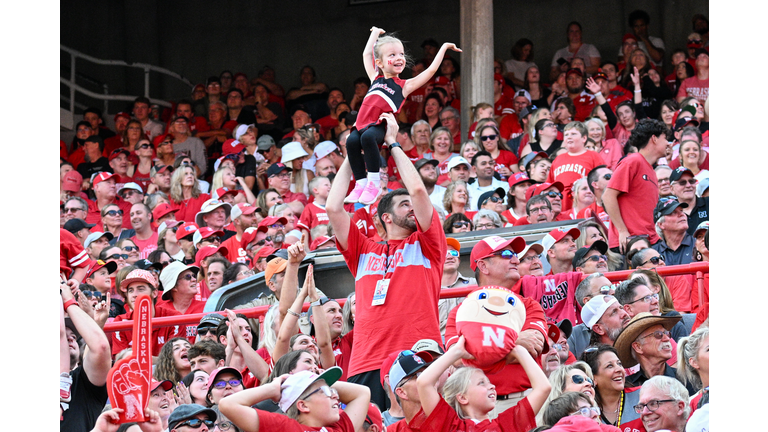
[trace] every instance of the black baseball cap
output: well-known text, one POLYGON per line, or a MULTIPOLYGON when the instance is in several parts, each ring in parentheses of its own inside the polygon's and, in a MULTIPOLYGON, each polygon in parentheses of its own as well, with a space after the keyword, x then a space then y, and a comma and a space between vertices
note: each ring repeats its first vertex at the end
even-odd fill
POLYGON ((267 177, 272 177, 270 176, 276 175, 286 170, 291 173, 292 169, 288 167, 284 164, 280 162, 279 162, 272 164, 267 170, 267 177))
POLYGON ((687 208, 689 204, 679 202, 678 198, 674 196, 668 196, 660 199, 654 211, 654 222, 656 222, 663 216, 669 215, 678 207, 687 208))
POLYGON ((88 228, 89 229, 95 226, 95 224, 88 224, 83 220, 78 218, 74 218, 66 222, 63 227, 66 230, 74 234, 78 232, 84 228, 88 228))
POLYGON ((608 250, 608 245, 604 242, 600 240, 597 240, 591 244, 593 245, 582 247, 576 251, 572 263, 573 267, 576 268, 581 262, 588 253, 593 250, 597 250, 600 254, 605 255, 608 250))

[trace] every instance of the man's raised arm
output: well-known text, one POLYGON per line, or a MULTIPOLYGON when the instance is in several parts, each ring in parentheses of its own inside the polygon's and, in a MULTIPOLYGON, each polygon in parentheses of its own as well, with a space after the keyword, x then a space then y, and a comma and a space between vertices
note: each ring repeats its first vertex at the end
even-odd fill
POLYGON ((346 197, 352 173, 348 159, 344 160, 335 177, 326 202, 326 212, 336 237, 336 242, 340 247, 340 249, 347 249, 347 244, 350 220, 350 217, 344 208, 344 200, 346 197))

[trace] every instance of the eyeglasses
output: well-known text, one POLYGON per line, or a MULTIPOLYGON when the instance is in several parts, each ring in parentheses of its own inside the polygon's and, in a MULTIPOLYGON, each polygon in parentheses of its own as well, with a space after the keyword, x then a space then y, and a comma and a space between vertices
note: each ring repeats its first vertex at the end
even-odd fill
POLYGON ((660 255, 651 258, 648 260, 642 263, 641 265, 644 265, 650 262, 654 265, 658 265, 661 262, 665 262, 664 257, 660 255))
POLYGON ((214 421, 210 420, 190 419, 176 425, 176 428, 180 427, 187 426, 194 429, 199 429, 204 423, 208 428, 212 428, 214 425, 214 421))
POLYGON ((543 128, 550 127, 555 127, 556 129, 556 125, 553 123, 548 123, 544 124, 543 128))
POLYGON ((216 327, 205 327, 201 328, 197 328, 197 334, 201 336, 205 336, 206 335, 210 332, 211 334, 215 334, 216 330, 216 327))
POLYGON ((235 379, 231 379, 233 380, 222 380, 218 381, 213 384, 213 387, 219 389, 224 389, 228 384, 232 387, 236 387, 240 385, 241 385, 241 380, 235 379))
POLYGON ((589 261, 595 262, 599 262, 601 259, 606 262, 607 262, 607 256, 605 255, 594 255, 584 259, 579 266, 580 267, 589 261))
POLYGON ((481 136, 481 140, 484 141, 494 140, 498 138, 498 135, 496 134, 492 134, 494 135, 481 136))
POLYGON ((454 221, 452 225, 453 228, 462 228, 466 226, 469 226, 470 223, 467 221, 454 221))
POLYGON ((213 242, 211 243, 219 242, 219 243, 221 242, 221 238, 218 236, 209 236, 209 237, 202 239, 201 242, 213 242))
POLYGON ((190 281, 194 279, 196 279, 195 276, 190 273, 188 273, 183 276, 180 276, 179 279, 184 279, 182 280, 190 281))
POLYGON ((531 263, 535 261, 541 261, 539 255, 533 254, 535 255, 530 255, 525 257, 521 259, 520 260, 521 263, 526 262, 527 262, 531 263))
POLYGON ((64 213, 66 214, 70 213, 74 213, 78 211, 87 211, 80 208, 74 207, 70 207, 72 208, 64 208, 64 213))
POLYGON ((562 199, 563 195, 559 192, 553 191, 549 191, 548 193, 542 194, 551 198, 555 198, 556 197, 562 199))
POLYGON ((657 182, 660 183, 670 183, 670 178, 668 177, 666 178, 657 178, 657 182))
POLYGON ((495 196, 492 196, 483 201, 482 205, 486 204, 489 200, 494 203, 504 202, 503 201, 503 199, 495 196))
POLYGON ((576 375, 571 376, 571 379, 574 384, 583 384, 584 382, 585 381, 589 383, 590 385, 594 385, 594 383, 592 379, 588 377, 581 375, 576 374, 576 375))
POLYGON ((225 431, 229 430, 233 427, 233 423, 230 421, 226 421, 224 422, 223 422, 215 424, 215 427, 219 428, 220 430, 225 431))
POLYGON ((419 372, 404 378, 397 386, 397 387, 401 387, 405 385, 407 382, 414 378, 418 378, 421 375, 422 371, 419 371, 419 372))
POLYGON ((632 304, 640 301, 644 301, 646 303, 651 303, 652 299, 658 300, 659 296, 657 293, 653 293, 655 294, 650 294, 640 298, 627 303, 625 304, 632 304))
POLYGON ((139 146, 140 149, 144 149, 153 148, 153 146, 152 145, 148 143, 144 143, 139 146))
POLYGON ((447 250, 446 257, 450 257, 448 256, 455 257, 459 257, 459 255, 460 255, 458 251, 452 249, 448 249, 450 250, 447 250))
POLYGON ((659 407, 660 403, 671 402, 677 401, 673 399, 669 399, 667 400, 653 400, 645 404, 638 404, 633 407, 636 413, 642 413, 646 406, 651 412, 655 412, 659 407))
POLYGON ((138 252, 139 250, 140 249, 136 246, 124 246, 122 249, 125 251, 130 252, 134 251, 134 250, 138 252))
POLYGON ((124 213, 123 210, 110 210, 104 213, 105 216, 113 216, 111 217, 118 216, 123 216, 124 213))
POLYGON ((546 212, 550 211, 550 208, 546 206, 539 206, 541 207, 531 208, 529 211, 530 214, 535 214, 541 212, 546 212))
POLYGON ((600 287, 599 291, 601 295, 607 295, 613 288, 613 287, 609 285, 605 285, 600 287))
POLYGON ((578 410, 574 412, 569 414, 569 416, 575 415, 579 415, 590 418, 598 416, 602 413, 599 407, 583 407, 578 409, 578 410))
POLYGON ((286 171, 281 172, 281 173, 270 176, 270 178, 273 177, 284 178, 288 178, 290 177, 290 173, 286 171))
POLYGON ((685 179, 681 180, 677 180, 675 183, 680 185, 683 186, 689 185, 692 186, 694 186, 699 182, 695 179, 690 179, 686 180, 685 179))
POLYGON ((302 400, 306 400, 307 399, 314 394, 321 391, 326 397, 331 398, 338 397, 338 393, 336 389, 333 388, 326 385, 325 385, 316 389, 305 396, 302 400))
POLYGON ((603 177, 606 181, 610 180, 612 177, 612 173, 606 173, 603 177))
POLYGON ((488 224, 479 224, 475 226, 476 231, 477 230, 494 229, 497 227, 494 224, 490 223, 488 224))
POLYGON ((112 259, 116 260, 121 259, 126 260, 130 257, 126 254, 114 254, 110 256, 107 256, 106 259, 108 260, 112 259))
POLYGON ((249 277, 254 275, 256 273, 252 270, 250 269, 239 272, 237 275, 240 276, 244 276, 249 277))
MULTIPOLYGON (((441 121, 442 122, 443 122, 451 120, 455 120, 456 118, 456 116, 447 116, 449 117, 445 117, 439 120, 441 121)), ((492 137, 491 139, 493 139, 492 137)))
POLYGON ((276 224, 269 225, 268 228, 280 229, 285 227, 284 226, 282 223, 281 223, 274 223, 276 224))
POLYGON ((664 336, 670 337, 670 331, 666 330, 662 331, 655 331, 649 334, 644 336, 638 337, 638 339, 644 339, 652 336, 656 339, 658 340, 662 340, 664 336))

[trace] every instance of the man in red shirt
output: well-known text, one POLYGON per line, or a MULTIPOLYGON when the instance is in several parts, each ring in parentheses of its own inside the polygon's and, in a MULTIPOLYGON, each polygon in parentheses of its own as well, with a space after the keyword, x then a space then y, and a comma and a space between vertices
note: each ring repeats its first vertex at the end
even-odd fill
MULTIPOLYGON (((268 188, 274 188, 281 196, 285 204, 298 201, 302 204, 301 209, 308 203, 307 196, 300 192, 295 193, 290 191, 291 177, 292 169, 280 162, 278 162, 271 165, 267 170, 268 188)), ((298 211, 299 215, 302 211, 298 211)))
MULTIPOLYGON (((96 196, 96 201, 88 200, 88 214, 86 218, 86 222, 96 224, 101 223, 101 209, 108 204, 115 204, 126 214, 130 213, 131 204, 117 197, 116 191, 117 189, 114 174, 107 172, 101 172, 93 178, 93 190, 96 196)), ((123 228, 131 229, 130 218, 123 217, 123 228)))
POLYGON ((136 231, 136 235, 130 239, 139 247, 139 259, 143 259, 147 258, 149 254, 158 248, 158 233, 152 228, 151 224, 153 220, 153 216, 148 206, 141 202, 131 205, 130 214, 130 221, 132 228, 136 231))
POLYGON ((242 245, 243 234, 247 228, 252 227, 255 220, 254 214, 258 208, 247 203, 241 203, 233 206, 230 214, 236 233, 221 244, 228 250, 227 259, 231 262, 235 262, 248 263, 248 259, 247 252, 242 245))
POLYGON ((590 114, 596 103, 594 96, 585 91, 585 79, 581 69, 575 68, 570 68, 566 74, 566 86, 568 91, 568 95, 573 102, 576 111, 573 119, 580 122, 585 120, 590 114))
POLYGON ((519 218, 514 224, 514 226, 518 226, 552 222, 554 217, 552 210, 552 205, 546 196, 538 195, 534 195, 526 202, 526 210, 527 216, 519 218))
POLYGON ((551 267, 551 274, 556 274, 574 271, 572 263, 577 249, 575 241, 580 235, 580 230, 572 227, 569 231, 564 228, 556 228, 549 232, 541 241, 545 246, 544 252, 551 267))
POLYGON ((604 163, 603 159, 598 153, 586 149, 585 146, 588 136, 587 128, 579 121, 574 121, 565 126, 563 147, 566 148, 567 152, 557 157, 553 162, 548 178, 548 182, 558 181, 564 185, 564 195, 561 213, 566 212, 571 209, 573 200, 573 194, 571 188, 574 182, 579 179, 586 176, 593 168, 604 163))
MULTIPOLYGON (((526 245, 522 237, 515 237, 509 240, 496 236, 490 236, 480 241, 473 247, 470 257, 470 266, 474 272, 479 286, 496 286, 509 289, 516 293, 520 291, 514 289, 520 279, 518 268, 519 261, 517 254, 522 253, 526 245)), ((487 374, 488 378, 496 387, 498 393, 496 407, 497 411, 501 412, 514 406, 523 398, 526 390, 531 388, 530 382, 520 363, 511 363, 512 355, 507 357, 509 363, 498 372, 487 374)), ((520 297, 526 310, 525 323, 519 333, 516 344, 526 348, 534 358, 549 350, 546 339, 547 331, 546 317, 542 308, 536 301, 528 297, 520 297)), ((449 313, 446 328, 446 349, 458 341, 455 322, 458 306, 449 313)))
POLYGON ((670 145, 666 138, 666 126, 658 120, 644 119, 637 124, 630 137, 628 144, 635 146, 640 151, 629 155, 619 162, 602 197, 605 209, 610 218, 609 246, 614 252, 623 253, 629 236, 647 234, 652 245, 660 241, 655 229, 653 214, 659 198, 658 186, 653 166, 660 158, 664 157, 670 145))
POLYGON ((438 215, 432 206, 425 187, 417 171, 396 141, 398 129, 396 120, 392 114, 383 114, 387 127, 385 138, 407 190, 399 189, 383 196, 377 207, 378 216, 388 235, 388 243, 382 244, 376 243, 362 235, 345 210, 343 201, 347 194, 352 170, 346 160, 337 174, 325 207, 336 237, 336 243, 356 281, 357 309, 353 349, 356 353, 351 360, 348 374, 350 382, 364 384, 372 389, 372 400, 380 406, 386 406, 387 397, 380 383, 379 367, 390 352, 410 346, 421 339, 440 340, 438 303, 443 264, 447 246, 438 215), (394 333, 390 330, 406 319, 411 324, 394 333))
MULTIPOLYGON (((526 199, 529 200, 534 196, 539 195, 545 195, 551 204, 552 220, 568 220, 570 219, 565 212, 561 211, 563 207, 562 202, 563 195, 562 192, 564 188, 562 184, 558 180, 553 183, 543 183, 530 186, 526 192, 526 199)), ((524 225, 526 223, 520 223, 520 225, 524 225)))
POLYGON ((604 165, 599 165, 591 170, 587 176, 587 182, 590 189, 595 197, 595 201, 589 206, 581 210, 577 215, 577 219, 584 218, 589 218, 594 215, 598 217, 606 227, 610 227, 610 219, 607 213, 604 209, 602 198, 608 183, 612 176, 613 172, 604 165))
POLYGON ((114 116, 114 120, 116 135, 104 140, 105 147, 104 152, 107 155, 116 149, 124 146, 123 141, 123 134, 127 128, 128 124, 131 119, 130 115, 125 112, 119 112, 114 116))

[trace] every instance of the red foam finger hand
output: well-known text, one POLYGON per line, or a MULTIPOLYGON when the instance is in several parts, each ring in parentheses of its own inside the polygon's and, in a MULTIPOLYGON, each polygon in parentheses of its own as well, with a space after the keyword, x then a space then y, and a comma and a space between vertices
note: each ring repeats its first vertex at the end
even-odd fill
POLYGON ((120 414, 118 423, 135 422, 141 422, 149 420, 144 413, 148 402, 152 363, 151 354, 151 301, 148 295, 142 295, 137 299, 134 316, 132 354, 116 363, 109 372, 107 382, 107 389, 112 407, 124 409, 120 414))

